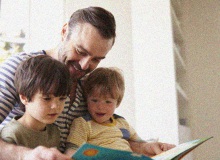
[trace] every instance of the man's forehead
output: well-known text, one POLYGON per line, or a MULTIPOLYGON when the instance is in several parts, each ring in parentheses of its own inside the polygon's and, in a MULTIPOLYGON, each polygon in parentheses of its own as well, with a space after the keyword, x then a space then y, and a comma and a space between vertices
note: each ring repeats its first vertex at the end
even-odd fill
POLYGON ((82 50, 83 50, 83 52, 87 53, 92 56, 100 57, 100 58, 104 59, 106 55, 112 47, 113 43, 113 38, 109 39, 103 38, 99 33, 97 29, 91 25, 87 23, 83 24, 81 24, 77 25, 73 31, 70 39, 72 42, 74 47, 76 47, 82 50))

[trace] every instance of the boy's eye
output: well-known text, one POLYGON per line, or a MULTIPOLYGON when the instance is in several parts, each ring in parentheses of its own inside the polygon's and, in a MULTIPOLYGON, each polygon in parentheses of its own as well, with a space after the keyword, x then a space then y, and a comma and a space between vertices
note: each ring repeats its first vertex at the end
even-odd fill
POLYGON ((108 104, 113 102, 109 101, 106 101, 107 104, 108 102, 108 104))
POLYGON ((99 100, 93 99, 90 100, 93 102, 97 102, 99 100))
POLYGON ((51 98, 49 97, 43 97, 44 100, 47 101, 51 100, 51 98))
POLYGON ((60 97, 60 100, 66 100, 67 97, 60 97))

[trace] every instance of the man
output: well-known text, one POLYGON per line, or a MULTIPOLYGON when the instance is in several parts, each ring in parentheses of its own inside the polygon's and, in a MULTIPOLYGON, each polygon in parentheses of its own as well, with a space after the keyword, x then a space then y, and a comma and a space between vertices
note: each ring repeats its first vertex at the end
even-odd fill
MULTIPOLYGON (((71 93, 65 104, 63 112, 56 121, 56 124, 59 128, 61 132, 61 151, 64 151, 66 139, 69 133, 69 128, 73 119, 84 114, 87 110, 85 106, 84 97, 83 99, 80 79, 88 73, 95 69, 102 59, 103 60, 114 44, 116 34, 115 33, 115 20, 112 14, 104 9, 99 7, 88 7, 74 12, 70 18, 69 22, 63 26, 61 34, 62 38, 60 43, 56 48, 49 50, 30 53, 21 53, 10 58, 1 65, 0 72, 0 122, 3 127, 10 119, 16 115, 23 114, 18 105, 18 95, 14 87, 14 74, 19 63, 31 56, 46 54, 66 64, 69 69, 73 83, 71 93)), ((15 159, 30 160, 57 160, 55 159, 64 160, 69 159, 68 157, 62 154, 57 149, 51 149, 40 146, 34 149, 11 145, 0 140, 0 147, 1 145, 0 156, 0 160, 11 160, 15 159)), ((159 143, 153 146, 153 154, 161 152, 159 149, 160 145, 159 143)), ((133 142, 132 145, 134 149, 139 148, 140 144, 133 142)))

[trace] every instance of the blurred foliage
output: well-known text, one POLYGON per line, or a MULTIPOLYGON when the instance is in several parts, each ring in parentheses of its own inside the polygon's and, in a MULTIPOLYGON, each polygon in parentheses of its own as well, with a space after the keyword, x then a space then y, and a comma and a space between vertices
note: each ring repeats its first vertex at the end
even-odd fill
MULTIPOLYGON (((10 41, 11 42, 7 41, 4 41, 4 39, 1 40, 0 38, 0 63, 10 56, 14 54, 16 54, 20 52, 24 51, 24 47, 25 43, 21 43, 10 41)), ((25 38, 25 34, 21 29, 21 33, 20 31, 19 35, 18 35, 13 38, 25 38)), ((3 34, 0 34, 0 37, 3 37, 3 34)))

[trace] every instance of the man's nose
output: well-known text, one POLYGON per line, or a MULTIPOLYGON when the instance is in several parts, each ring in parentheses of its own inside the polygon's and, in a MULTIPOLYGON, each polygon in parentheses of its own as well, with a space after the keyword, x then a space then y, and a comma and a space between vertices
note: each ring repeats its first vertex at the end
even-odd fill
POLYGON ((82 59, 79 61, 79 65, 80 64, 82 70, 87 70, 89 67, 91 62, 91 58, 90 57, 86 57, 82 59))

